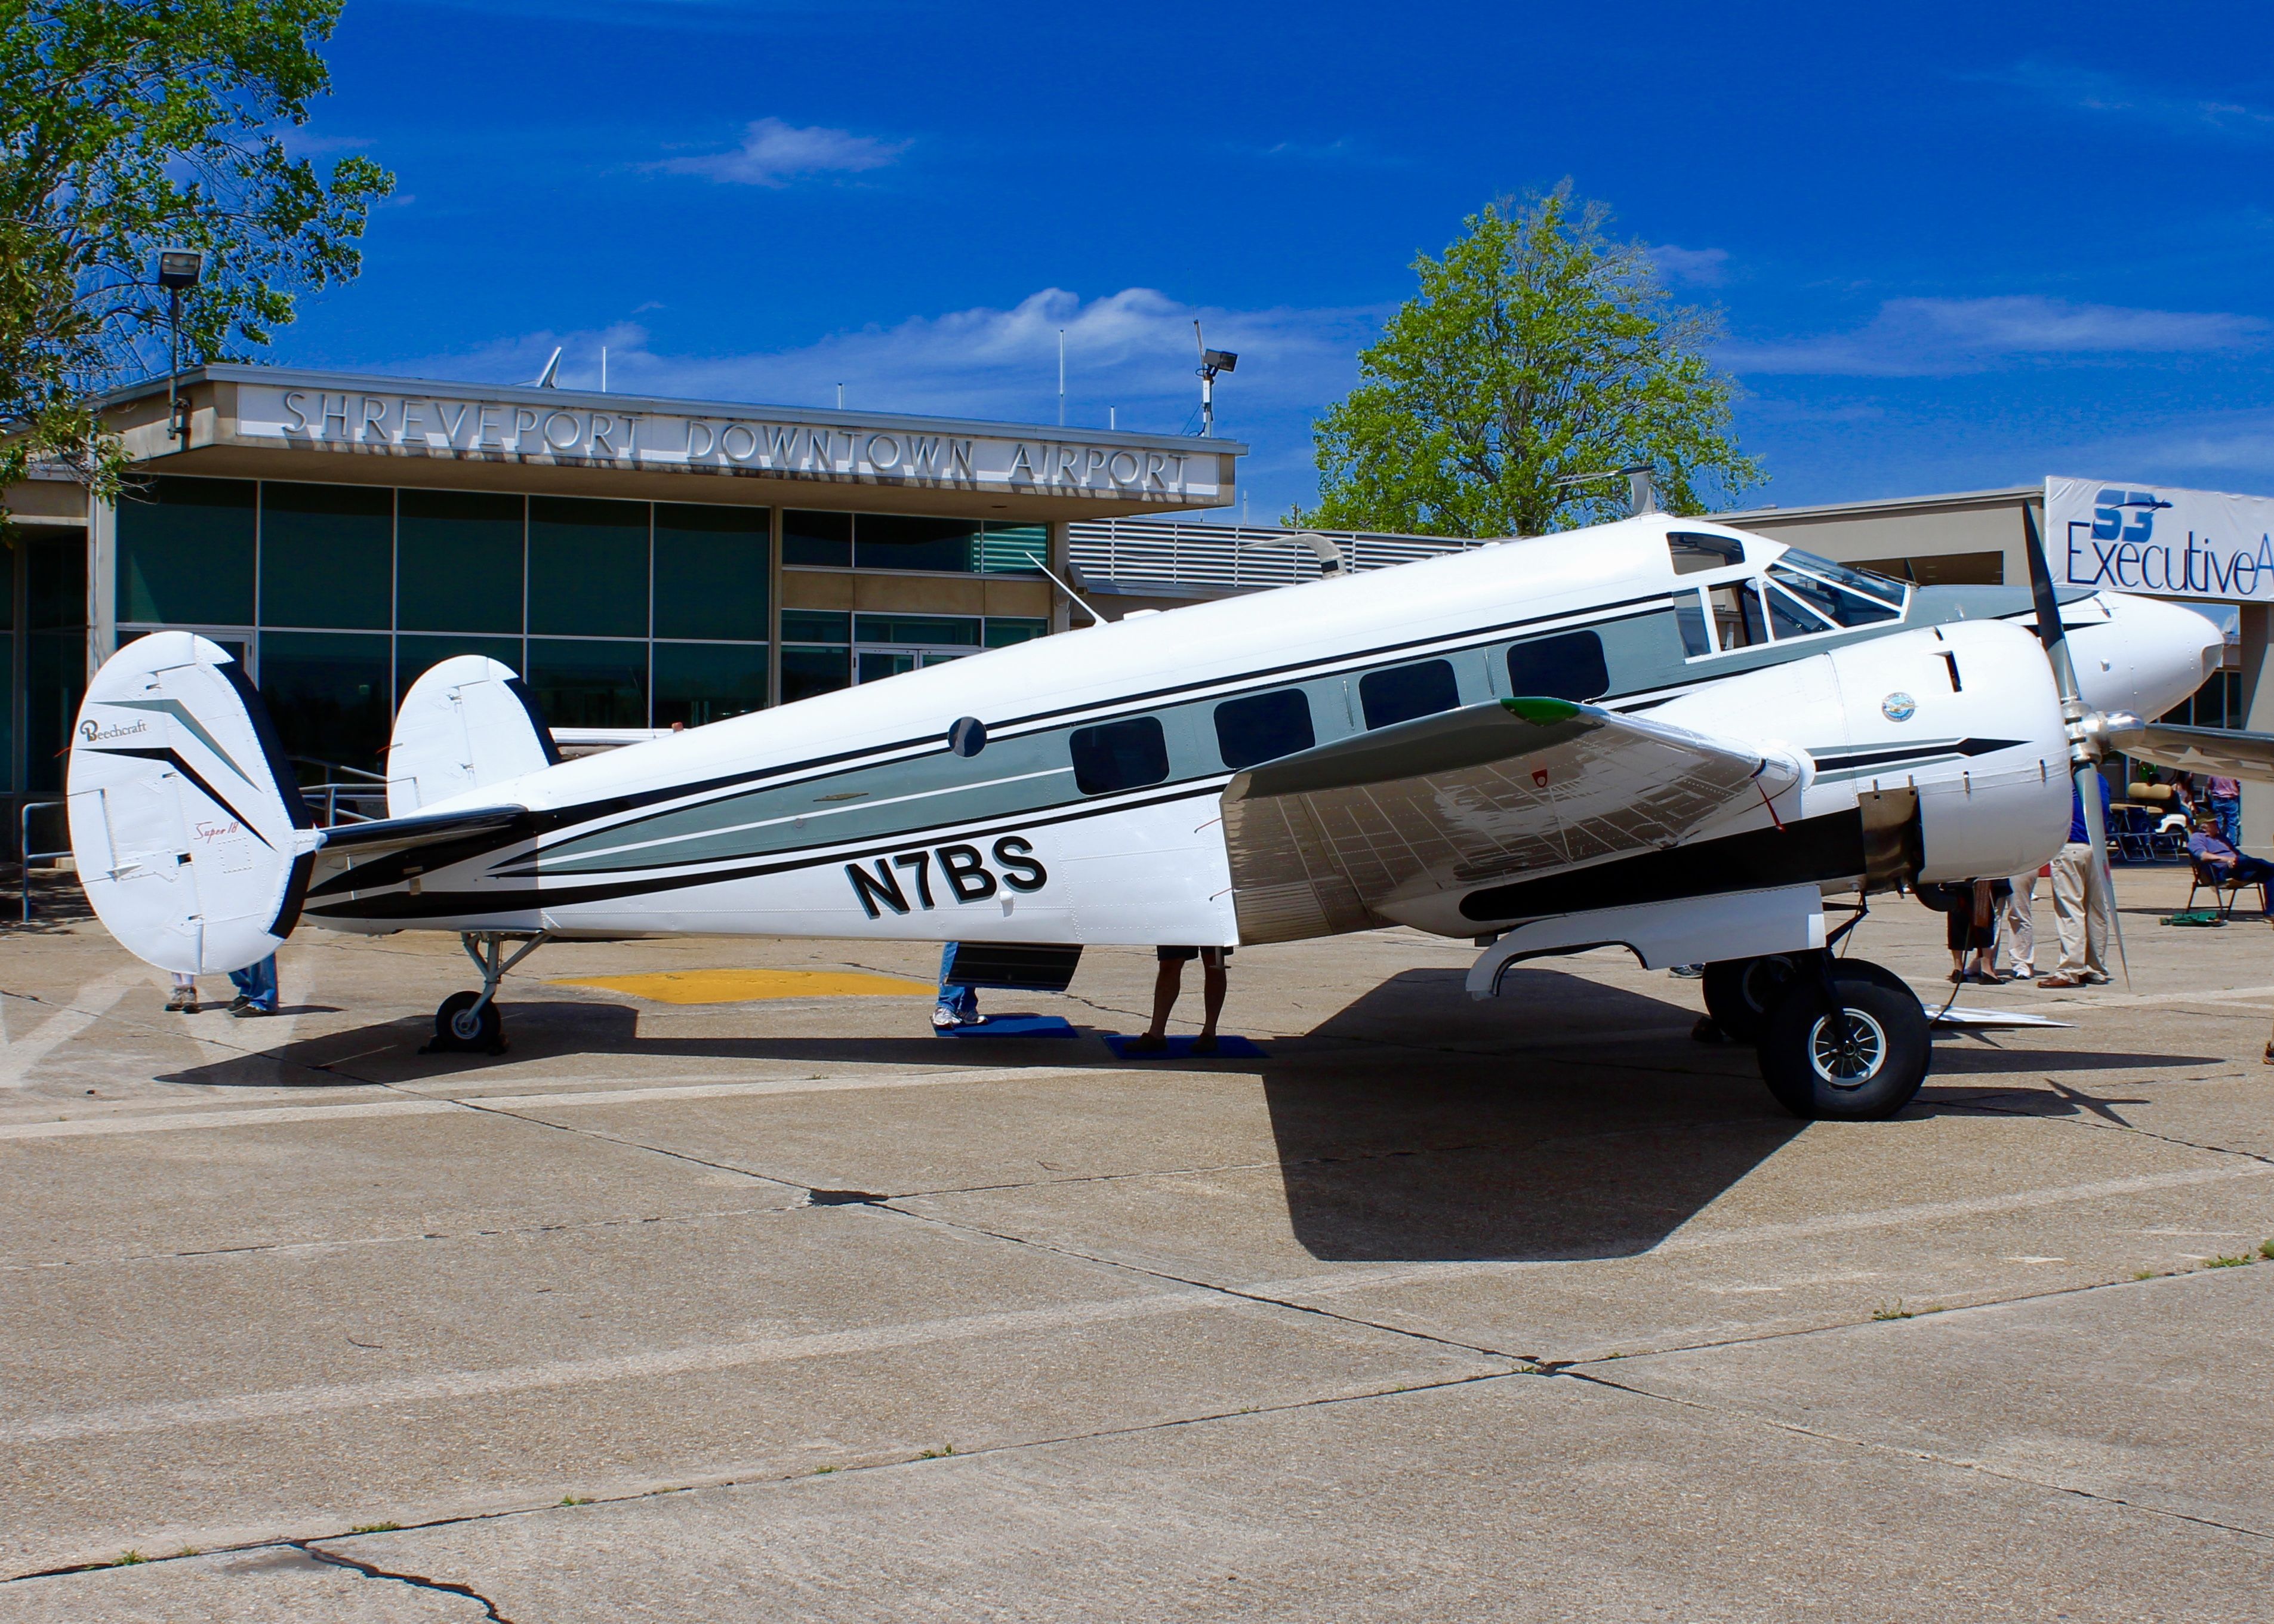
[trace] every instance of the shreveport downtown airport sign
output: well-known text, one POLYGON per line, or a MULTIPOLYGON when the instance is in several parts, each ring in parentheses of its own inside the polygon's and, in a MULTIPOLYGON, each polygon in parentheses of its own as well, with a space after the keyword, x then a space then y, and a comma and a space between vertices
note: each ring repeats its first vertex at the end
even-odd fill
POLYGON ((2055 568, 2068 584, 2141 593, 2226 601, 2274 601, 2274 499, 2118 482, 2048 477, 2045 489, 2046 542, 2055 568))

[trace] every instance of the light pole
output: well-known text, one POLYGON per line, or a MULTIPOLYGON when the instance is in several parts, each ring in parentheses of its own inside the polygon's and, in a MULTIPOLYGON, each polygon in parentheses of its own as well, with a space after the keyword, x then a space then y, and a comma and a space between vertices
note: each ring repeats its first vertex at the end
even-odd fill
POLYGON ((158 282, 169 292, 171 352, 169 379, 169 436, 177 441, 187 438, 186 401, 177 395, 177 382, 180 366, 180 325, 182 291, 197 287, 201 276, 203 253, 186 250, 163 250, 158 255, 158 282))
POLYGON ((1195 342, 1201 356, 1198 374, 1202 382, 1202 437, 1213 437, 1213 386, 1218 373, 1235 371, 1238 359, 1238 353, 1208 349, 1204 343, 1200 321, 1194 320, 1195 342))

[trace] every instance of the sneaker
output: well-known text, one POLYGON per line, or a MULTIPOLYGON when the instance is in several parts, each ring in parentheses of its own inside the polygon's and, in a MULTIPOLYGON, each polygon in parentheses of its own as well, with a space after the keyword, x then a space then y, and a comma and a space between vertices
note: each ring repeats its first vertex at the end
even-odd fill
POLYGON ((1685 964, 1670 966, 1668 974, 1676 979, 1701 979, 1704 974, 1704 966, 1700 964, 1685 964))
POLYGON ((961 1024, 960 1019, 954 1011, 943 1004, 936 1007, 931 1015, 931 1023, 937 1030, 950 1030, 961 1024))
POLYGON ((277 1012, 274 1007, 258 1004, 249 999, 241 1000, 239 1005, 233 1005, 230 1013, 238 1019, 273 1017, 277 1012))
POLYGON ((166 1012, 197 1013, 197 1005, 193 995, 189 989, 177 988, 173 990, 165 1005, 166 1012))
POLYGON ((228 1011, 234 1015, 242 1013, 252 1005, 252 1001, 249 996, 240 994, 228 1005, 228 1011))
POLYGON ((2011 979, 2014 981, 2032 981, 2036 976, 2032 966, 2025 964, 2015 966, 2011 973, 2011 979))

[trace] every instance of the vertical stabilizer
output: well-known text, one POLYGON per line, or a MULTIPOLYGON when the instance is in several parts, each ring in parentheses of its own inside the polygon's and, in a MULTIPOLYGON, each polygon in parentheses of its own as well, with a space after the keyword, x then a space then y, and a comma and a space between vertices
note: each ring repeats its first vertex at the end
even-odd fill
POLYGON ((556 746, 527 689, 509 666, 482 656, 463 654, 440 662, 423 673, 405 694, 395 721, 388 760, 388 808, 390 819, 408 816, 458 795, 539 770, 561 760, 556 746))
POLYGON ((81 882, 99 918, 123 946, 150 963, 172 971, 207 974, 245 967, 272 953, 296 925, 320 839, 261 702, 236 660, 215 643, 189 633, 168 630, 139 638, 112 655, 93 679, 79 712, 70 753, 67 794, 72 849, 81 882))

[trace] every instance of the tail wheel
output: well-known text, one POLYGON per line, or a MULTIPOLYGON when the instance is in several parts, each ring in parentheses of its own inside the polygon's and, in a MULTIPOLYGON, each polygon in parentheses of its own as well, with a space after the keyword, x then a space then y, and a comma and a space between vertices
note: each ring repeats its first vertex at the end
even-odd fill
POLYGON ((1842 965, 1833 981, 1841 1009, 1827 1009, 1815 976, 1796 980, 1770 1014, 1758 1040, 1763 1079, 1779 1101, 1796 1115, 1812 1119, 1861 1120, 1889 1117, 1912 1101, 1924 1081, 1931 1060, 1931 1030, 1925 1011, 1907 987, 1889 986, 1877 977, 1856 974, 1842 965))
POLYGON ((494 1000, 482 1004, 480 993, 463 990, 448 997, 436 1011, 433 1050, 499 1053, 503 1049, 501 1016, 494 1000))
POLYGON ((1779 954, 1706 964, 1703 980, 1703 994, 1709 1015, 1728 1038, 1742 1043, 1758 1041, 1769 1014, 1796 973, 1794 956, 1779 954))

